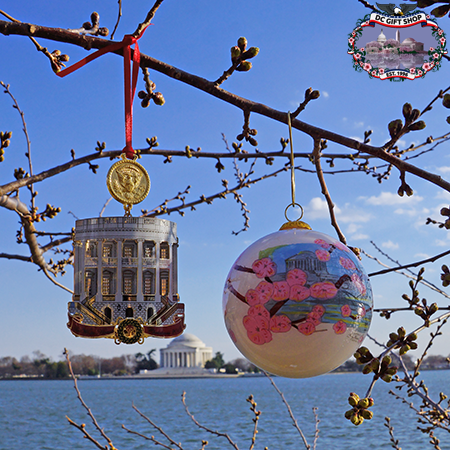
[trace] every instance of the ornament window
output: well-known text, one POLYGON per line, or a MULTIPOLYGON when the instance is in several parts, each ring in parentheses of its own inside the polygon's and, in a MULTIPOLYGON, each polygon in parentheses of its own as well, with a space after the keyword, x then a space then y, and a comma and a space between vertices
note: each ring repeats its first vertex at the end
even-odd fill
POLYGON ((144 258, 154 258, 155 254, 155 242, 153 241, 145 241, 143 246, 144 258))
POLYGON ((161 242, 160 247, 160 258, 163 259, 168 259, 170 258, 169 245, 167 242, 161 242))
POLYGON ((88 240, 86 243, 86 256, 91 257, 97 257, 98 255, 98 251, 97 242, 88 240))
POLYGON ((132 258, 137 256, 137 247, 136 242, 132 241, 124 241, 123 246, 123 257, 126 258, 132 258))
POLYGON ((134 311, 132 307, 127 307, 125 313, 125 317, 130 318, 134 317, 134 311))
POLYGON ((150 295, 155 294, 154 274, 152 270, 146 270, 143 274, 143 294, 146 295, 150 295))
POLYGON ((161 269, 160 274, 160 295, 164 296, 168 296, 169 294, 169 270, 165 269, 161 269))
POLYGON ((111 241, 105 241, 103 244, 102 252, 102 256, 105 258, 114 257, 116 256, 116 243, 111 241))
POLYGON ((114 295, 115 293, 115 273, 111 270, 106 270, 106 268, 103 272, 102 279, 102 295, 114 295))
POLYGON ((97 292, 97 270, 95 269, 89 269, 91 270, 86 270, 85 275, 85 289, 86 297, 90 297, 94 296, 97 292))
POLYGON ((125 270, 123 273, 123 294, 126 295, 135 295, 136 293, 136 285, 135 281, 136 277, 134 272, 130 270, 125 270))

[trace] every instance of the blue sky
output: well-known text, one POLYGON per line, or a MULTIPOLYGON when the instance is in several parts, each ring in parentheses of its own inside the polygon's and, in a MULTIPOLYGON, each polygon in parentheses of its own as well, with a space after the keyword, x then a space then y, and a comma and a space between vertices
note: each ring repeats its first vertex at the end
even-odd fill
MULTIPOLYGON (((422 110, 448 81, 448 63, 443 60, 442 69, 419 80, 398 83, 373 79, 353 69, 351 56, 347 54, 347 36, 368 10, 355 0, 328 3, 325 9, 307 1, 203 0, 178 2, 165 0, 139 44, 142 52, 210 80, 218 78, 230 65, 229 50, 241 35, 247 38, 250 46, 261 47, 249 73, 236 73, 221 86, 236 94, 283 111, 295 110, 309 86, 321 91, 320 99, 311 102, 299 118, 303 121, 360 140, 365 130, 373 129, 372 144, 381 145, 389 139, 387 123, 402 116, 402 105, 407 101, 422 110)), ((69 160, 71 148, 78 156, 93 153, 97 141, 105 141, 107 150, 124 147, 122 58, 108 54, 61 80, 53 74, 46 59, 25 37, 0 35, 0 79, 9 85, 25 114, 31 141, 34 173, 69 160)), ((239 208, 232 198, 197 207, 198 211, 164 217, 177 222, 179 240, 179 293, 186 306, 187 331, 196 335, 230 360, 240 356, 225 331, 222 314, 222 290, 228 270, 242 251, 255 240, 278 229, 284 221, 284 210, 290 202, 290 180, 287 172, 242 192, 251 214, 249 231, 233 236, 243 223, 239 208)), ((449 204, 450 196, 429 183, 407 174, 407 181, 414 190, 414 197, 398 197, 399 173, 393 170, 390 179, 380 184, 372 176, 361 173, 328 175, 326 179, 336 207, 338 219, 350 245, 359 247, 382 259, 370 240, 403 264, 445 251, 450 242, 447 232, 425 224, 427 216, 439 219, 439 209, 449 204)), ((1 304, 0 329, 0 356, 12 355, 18 357, 38 350, 57 359, 65 346, 76 353, 96 354, 106 357, 164 347, 168 341, 147 339, 143 346, 117 346, 110 340, 85 340, 73 337, 66 327, 69 294, 55 287, 31 264, 0 259, 1 304)), ((146 146, 145 138, 157 135, 161 148, 183 150, 186 145, 206 151, 225 151, 222 132, 231 143, 241 131, 243 120, 240 110, 151 70, 150 76, 167 101, 163 107, 135 108, 133 144, 137 148, 146 146)), ((111 162, 102 159, 96 176, 83 165, 36 186, 40 211, 49 203, 63 208, 57 218, 45 223, 45 230, 69 230, 75 225, 72 213, 80 218, 97 217, 109 195, 104 181, 111 162)), ((233 185, 234 177, 231 161, 224 161, 227 170, 219 174, 214 168, 216 161, 178 158, 165 165, 161 156, 142 159, 153 183, 148 199, 132 210, 150 209, 192 184, 188 200, 219 192, 224 177, 233 185)), ((6 7, 6 12, 21 21, 62 28, 79 28, 95 9, 100 15, 101 25, 113 29, 117 15, 117 2, 49 0, 45 4, 27 0, 17 0, 6 7)), ((0 130, 13 132, 13 138, 0 169, 2 183, 12 180, 14 167, 27 167, 21 121, 7 95, 0 96, 0 130)), ((306 209, 304 218, 314 229, 335 236, 317 180, 314 174, 296 173, 296 200, 306 209)), ((372 279, 376 307, 402 306, 401 295, 409 292, 408 278, 393 274, 372 279)), ((250 127, 258 129, 259 151, 280 150, 279 138, 288 136, 287 126, 252 114, 250 127)), ((400 145, 420 144, 430 136, 438 137, 449 131, 444 108, 438 104, 424 118, 428 128, 404 136, 400 145)), ((25 247, 14 244, 18 218, 9 211, 0 210, 0 252, 28 254, 25 247)), ((410 162, 446 178, 450 172, 448 144, 443 144, 433 151, 410 162)), ((125 3, 117 37, 133 32, 153 3, 136 0, 125 3)), ((385 320, 375 316, 370 333, 383 340, 403 322, 410 330, 421 324, 416 317, 385 320)), ((87 55, 85 50, 41 39, 41 44, 70 55, 70 64, 87 55)), ((312 143, 310 138, 294 130, 295 151, 311 151, 312 143)), ((425 277, 439 286, 439 269, 445 259, 427 267, 425 277)), ((287 160, 268 166, 258 161, 253 179, 281 167, 287 160)), ((448 355, 446 330, 430 352, 448 355)), ((123 215, 122 205, 111 201, 103 216, 123 215)), ((420 295, 445 305, 449 302, 423 286, 420 295)), ((382 268, 366 257, 362 260, 369 273, 382 268)), ((345 149, 330 142, 327 153, 342 153, 345 149)), ((72 270, 61 281, 72 288, 72 270)), ((336 169, 352 167, 349 162, 336 161, 336 169)), ((297 160, 304 168, 314 169, 309 160, 297 160)), ((29 202, 25 189, 21 194, 22 201, 29 202)), ((446 18, 438 22, 446 30, 446 18)), ((144 87, 140 76, 138 90, 144 87)))

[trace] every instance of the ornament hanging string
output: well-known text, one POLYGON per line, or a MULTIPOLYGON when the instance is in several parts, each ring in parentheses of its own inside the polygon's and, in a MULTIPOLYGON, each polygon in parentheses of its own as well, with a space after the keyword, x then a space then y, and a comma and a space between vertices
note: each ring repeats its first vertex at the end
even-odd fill
POLYGON ((294 153, 292 136, 292 132, 291 115, 289 110, 287 114, 289 131, 290 153, 290 157, 291 179, 291 197, 292 201, 291 204, 286 207, 285 214, 286 219, 291 222, 287 216, 287 211, 291 205, 294 209, 297 205, 301 210, 301 214, 297 221, 300 221, 303 216, 303 207, 299 204, 295 202, 295 176, 294 157, 294 153))
POLYGON ((126 144, 122 152, 129 159, 133 159, 136 151, 132 148, 133 106, 133 101, 135 93, 140 63, 140 54, 138 41, 143 34, 147 27, 142 30, 139 36, 125 35, 121 42, 114 43, 97 51, 67 68, 56 74, 61 78, 66 76, 87 64, 93 60, 107 53, 123 49, 124 65, 124 87, 125 109, 125 140, 126 144), (135 45, 133 56, 131 56, 131 45, 135 45), (133 60, 133 66, 131 71, 131 57, 133 60))

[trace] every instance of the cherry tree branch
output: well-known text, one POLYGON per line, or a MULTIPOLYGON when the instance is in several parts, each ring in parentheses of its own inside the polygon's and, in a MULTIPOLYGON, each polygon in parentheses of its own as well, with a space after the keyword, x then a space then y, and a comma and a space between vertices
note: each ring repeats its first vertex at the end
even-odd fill
MULTIPOLYGON (((248 113, 255 113, 285 124, 288 120, 286 112, 276 110, 260 103, 252 101, 236 95, 221 88, 214 82, 184 71, 173 66, 141 53, 141 68, 147 67, 209 94, 248 113)), ((297 119, 292 119, 292 127, 313 137, 318 136, 357 151, 369 154, 395 166, 401 172, 407 172, 424 179, 450 192, 450 183, 444 180, 441 176, 428 172, 405 161, 385 151, 386 146, 392 144, 391 140, 381 147, 375 147, 318 127, 308 124, 297 119)), ((88 50, 95 48, 100 49, 111 45, 111 41, 92 36, 81 35, 62 29, 23 23, 0 21, 0 33, 7 35, 19 35, 40 37, 79 46, 88 50)), ((113 52, 123 57, 123 51, 120 49, 113 52)))

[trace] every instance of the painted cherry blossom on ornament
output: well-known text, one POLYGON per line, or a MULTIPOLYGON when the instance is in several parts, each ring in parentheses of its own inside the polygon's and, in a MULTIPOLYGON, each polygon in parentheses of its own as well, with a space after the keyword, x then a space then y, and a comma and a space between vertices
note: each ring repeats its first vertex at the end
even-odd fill
POLYGON ((344 245, 336 241, 328 242, 322 239, 317 239, 312 243, 304 243, 284 245, 260 251, 259 257, 252 262, 251 267, 244 267, 236 263, 234 270, 247 273, 252 279, 245 292, 240 292, 234 287, 230 277, 227 283, 228 292, 248 306, 247 313, 242 320, 248 339, 256 345, 263 345, 275 339, 277 334, 289 332, 293 330, 305 336, 326 332, 342 335, 351 330, 363 339, 370 325, 372 310, 372 293, 368 279, 357 257, 344 245))

